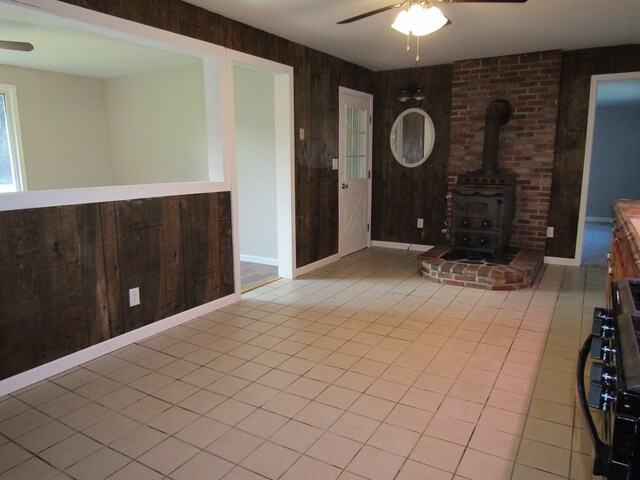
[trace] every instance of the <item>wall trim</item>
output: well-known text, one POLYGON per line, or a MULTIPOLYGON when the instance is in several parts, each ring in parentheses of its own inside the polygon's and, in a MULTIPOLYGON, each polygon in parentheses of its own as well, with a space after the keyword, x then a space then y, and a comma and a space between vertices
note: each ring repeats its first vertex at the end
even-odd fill
POLYGON ((309 273, 315 270, 336 262, 341 258, 339 254, 333 255, 312 263, 306 265, 302 267, 296 268, 295 273, 295 277, 309 273))
POLYGON ((552 265, 571 266, 580 267, 580 261, 574 258, 551 257, 545 256, 544 259, 544 263, 547 264, 552 265))
POLYGON ((242 261, 255 263, 274 266, 278 266, 278 258, 272 258, 256 256, 250 255, 240 254, 240 260, 242 261))
POLYGON ((431 249, 435 247, 431 245, 413 244, 395 242, 391 242, 374 240, 372 243, 372 247, 378 247, 396 249, 409 250, 423 252, 429 251, 431 249))
POLYGON ((79 351, 0 381, 0 397, 6 395, 77 366, 154 335, 240 301, 240 294, 232 294, 227 296, 174 315, 86 348, 79 351))

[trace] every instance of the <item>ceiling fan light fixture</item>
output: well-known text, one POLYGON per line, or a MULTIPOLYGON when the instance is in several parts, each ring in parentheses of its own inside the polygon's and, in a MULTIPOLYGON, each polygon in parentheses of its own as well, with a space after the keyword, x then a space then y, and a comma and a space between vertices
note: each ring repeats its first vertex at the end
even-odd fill
POLYGON ((420 4, 412 4, 408 10, 403 10, 399 13, 394 22, 391 26, 396 30, 406 35, 422 36, 427 35, 436 31, 443 27, 447 24, 448 20, 437 7, 427 3, 426 5, 420 4))

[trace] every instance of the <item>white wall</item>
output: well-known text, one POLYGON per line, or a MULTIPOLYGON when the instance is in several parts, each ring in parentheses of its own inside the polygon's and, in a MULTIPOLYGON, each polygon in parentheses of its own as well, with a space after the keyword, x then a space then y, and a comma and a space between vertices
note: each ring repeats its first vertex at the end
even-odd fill
POLYGON ((278 259, 277 232, 275 115, 274 77, 270 75, 235 67, 234 74, 235 107, 236 123, 236 141, 238 185, 240 245, 240 255, 273 259, 278 259))
POLYGON ((112 180, 109 162, 104 86, 102 80, 30 69, 0 65, 0 83, 16 85, 28 190, 37 190, 110 185, 112 180))
POLYGON ((613 217, 611 206, 614 200, 621 198, 640 199, 640 191, 638 187, 638 180, 640 176, 640 105, 597 106, 595 124, 586 217, 613 217))
POLYGON ((115 185, 194 181, 209 180, 203 70, 201 66, 179 68, 110 79, 106 81, 107 116, 109 127, 110 150, 112 155, 112 177, 115 185))

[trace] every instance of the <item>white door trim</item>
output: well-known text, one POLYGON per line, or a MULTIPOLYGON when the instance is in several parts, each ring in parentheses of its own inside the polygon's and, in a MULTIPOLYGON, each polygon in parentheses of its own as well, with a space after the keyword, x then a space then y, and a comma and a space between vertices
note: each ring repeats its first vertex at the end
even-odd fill
MULTIPOLYGON (((369 114, 371 119, 367 133, 367 163, 368 167, 367 190, 367 222, 370 227, 367 233, 367 247, 371 247, 371 215, 372 193, 372 183, 373 173, 372 156, 373 106, 373 95, 368 93, 355 90, 339 86, 339 144, 344 141, 341 121, 344 121, 344 114, 342 110, 343 98, 345 94, 362 98, 368 100, 369 106, 369 114)), ((341 187, 341 171, 339 167, 337 187, 339 203, 338 205, 339 219, 338 244, 338 256, 343 257, 342 233, 343 227, 342 222, 341 197, 340 193, 341 187)))
POLYGON ((584 160, 578 225, 574 261, 574 265, 578 266, 582 264, 583 245, 586 216, 586 209, 587 205, 590 176, 590 170, 592 159, 593 142, 595 129, 595 123, 597 104, 597 94, 599 84, 611 81, 630 80, 640 80, 640 72, 627 72, 623 73, 596 75, 592 76, 591 81, 587 128, 586 135, 585 156, 584 160))
POLYGON ((274 76, 276 143, 276 166, 278 269, 279 276, 290 279, 295 277, 296 254, 295 249, 295 215, 294 138, 293 134, 294 114, 293 67, 232 50, 227 50, 227 78, 228 91, 227 104, 229 128, 229 141, 231 184, 234 274, 235 292, 240 293, 240 256, 237 164, 235 118, 234 65, 268 74, 274 76))

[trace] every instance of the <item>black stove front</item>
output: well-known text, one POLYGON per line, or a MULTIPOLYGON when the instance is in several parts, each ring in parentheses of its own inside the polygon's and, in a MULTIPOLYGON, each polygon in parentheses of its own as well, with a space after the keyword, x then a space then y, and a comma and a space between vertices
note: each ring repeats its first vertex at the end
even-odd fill
POLYGON ((598 309, 594 310, 592 334, 587 338, 580 352, 577 374, 578 395, 594 447, 593 473, 612 480, 640 479, 640 279, 623 279, 612 285, 612 309, 598 309), (589 378, 590 386, 587 393, 585 386, 585 370, 589 353, 593 359, 589 378), (600 419, 600 432, 596 427, 593 414, 600 419))
POLYGON ((475 172, 459 176, 458 183, 452 190, 452 220, 453 242, 454 250, 473 251, 492 253, 503 251, 509 244, 511 235, 512 220, 514 216, 516 175, 502 174, 490 175, 475 172))

